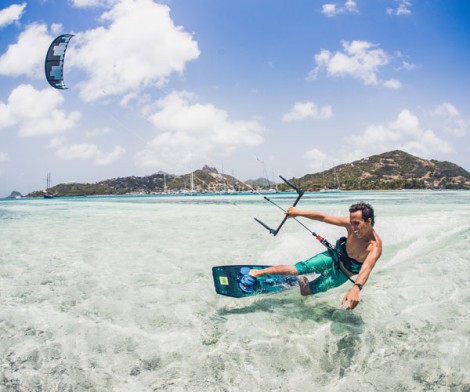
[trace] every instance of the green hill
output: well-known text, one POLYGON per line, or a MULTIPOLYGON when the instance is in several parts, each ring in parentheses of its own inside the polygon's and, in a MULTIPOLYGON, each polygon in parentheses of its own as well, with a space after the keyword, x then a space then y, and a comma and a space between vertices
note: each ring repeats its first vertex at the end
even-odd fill
MULTIPOLYGON (((450 162, 433 160, 426 160, 401 151, 397 150, 361 159, 350 163, 338 165, 331 169, 322 172, 291 179, 298 186, 306 191, 318 191, 324 189, 338 188, 342 190, 430 189, 470 189, 470 173, 457 165, 450 162)), ((265 179, 241 181, 232 176, 220 173, 214 168, 205 166, 201 169, 185 175, 175 175, 159 172, 152 175, 141 177, 134 176, 111 179, 92 184, 78 183, 59 184, 49 189, 48 193, 60 196, 108 195, 164 193, 189 193, 250 191, 264 183, 265 188, 275 185, 265 179)), ((34 191, 26 197, 43 197, 43 191, 34 191)), ((279 190, 287 190, 286 184, 279 184, 279 190)))
POLYGON ((459 166, 448 161, 426 160, 398 150, 372 156, 349 163, 340 165, 326 171, 314 174, 308 174, 300 178, 291 180, 307 191, 317 191, 334 187, 344 190, 370 190, 393 189, 470 189, 470 173, 459 166))
MULTIPOLYGON (((191 173, 182 175, 176 175, 159 172, 148 176, 140 177, 134 176, 111 179, 92 184, 84 183, 73 183, 59 184, 48 189, 48 193, 56 195, 55 197, 95 195, 111 195, 165 193, 192 193, 250 191, 250 187, 232 176, 218 173, 216 169, 205 166, 201 170, 197 170, 191 173)), ((26 195, 29 197, 43 197, 44 191, 36 191, 26 195)))

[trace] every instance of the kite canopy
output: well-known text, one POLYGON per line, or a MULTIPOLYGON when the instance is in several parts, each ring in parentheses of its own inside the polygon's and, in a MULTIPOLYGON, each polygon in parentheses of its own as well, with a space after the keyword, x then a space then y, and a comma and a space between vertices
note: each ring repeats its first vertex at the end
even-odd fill
POLYGON ((67 47, 70 40, 74 35, 70 34, 63 34, 54 39, 49 48, 46 55, 45 64, 45 70, 46 78, 49 84, 53 87, 59 89, 66 89, 63 79, 63 69, 65 53, 67 47))

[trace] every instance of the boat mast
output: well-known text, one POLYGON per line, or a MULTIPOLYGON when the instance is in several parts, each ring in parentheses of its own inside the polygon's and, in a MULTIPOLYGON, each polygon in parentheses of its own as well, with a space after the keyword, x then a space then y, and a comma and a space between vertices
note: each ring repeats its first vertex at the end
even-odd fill
POLYGON ((51 181, 51 174, 52 173, 48 172, 46 178, 46 189, 47 191, 50 187, 51 181))

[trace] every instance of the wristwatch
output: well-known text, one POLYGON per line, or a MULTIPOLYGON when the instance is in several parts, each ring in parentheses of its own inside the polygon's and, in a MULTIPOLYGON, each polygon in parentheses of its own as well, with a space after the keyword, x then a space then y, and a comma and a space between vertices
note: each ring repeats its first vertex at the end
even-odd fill
POLYGON ((354 285, 359 287, 359 288, 361 291, 363 287, 364 286, 358 283, 354 283, 354 285))

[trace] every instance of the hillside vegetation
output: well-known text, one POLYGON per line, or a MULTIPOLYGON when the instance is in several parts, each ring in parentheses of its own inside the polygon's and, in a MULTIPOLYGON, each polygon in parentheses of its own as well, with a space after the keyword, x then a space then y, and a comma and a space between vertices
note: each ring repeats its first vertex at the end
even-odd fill
POLYGON ((450 162, 422 159, 402 151, 398 150, 376 155, 349 163, 340 165, 321 173, 309 174, 297 179, 293 179, 302 189, 310 191, 332 188, 339 188, 343 190, 420 189, 470 189, 470 173, 459 166, 450 162))
MULTIPOLYGON (((454 163, 434 160, 426 160, 401 151, 397 150, 361 159, 350 163, 339 165, 322 172, 291 179, 296 185, 306 191, 318 191, 327 189, 356 190, 430 189, 470 189, 470 173, 454 163)), ((201 169, 185 175, 174 175, 160 172, 144 177, 135 176, 111 179, 92 184, 80 183, 59 184, 49 189, 47 193, 59 196, 112 195, 119 195, 137 193, 143 194, 158 193, 207 193, 243 192, 272 187, 273 183, 265 179, 250 180, 243 182, 230 175, 220 173, 214 168, 205 166, 201 169)), ((43 190, 30 193, 27 197, 43 197, 43 190)), ((279 191, 288 190, 286 184, 279 184, 279 191)))

